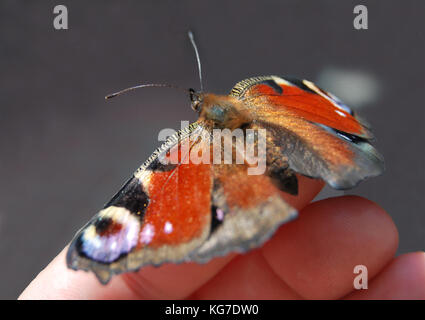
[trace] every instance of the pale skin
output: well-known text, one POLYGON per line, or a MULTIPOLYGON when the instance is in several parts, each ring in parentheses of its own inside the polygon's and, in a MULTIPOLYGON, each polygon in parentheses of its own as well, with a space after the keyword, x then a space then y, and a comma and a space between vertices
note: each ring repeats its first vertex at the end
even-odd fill
POLYGON ((206 264, 187 263, 178 265, 169 264, 158 267, 145 267, 138 272, 115 276, 107 286, 102 286, 92 274, 81 271, 76 272, 67 268, 65 261, 66 248, 31 282, 18 299, 425 299, 425 252, 414 252, 395 257, 398 244, 398 232, 389 215, 378 205, 364 198, 353 196, 343 196, 310 203, 323 186, 320 181, 299 177, 300 193, 298 197, 284 195, 285 199, 299 210, 299 218, 281 227, 272 238, 262 247, 243 255, 234 254, 215 259, 206 264), (367 290, 357 290, 353 288, 354 267, 359 264, 367 266, 369 281, 367 290))

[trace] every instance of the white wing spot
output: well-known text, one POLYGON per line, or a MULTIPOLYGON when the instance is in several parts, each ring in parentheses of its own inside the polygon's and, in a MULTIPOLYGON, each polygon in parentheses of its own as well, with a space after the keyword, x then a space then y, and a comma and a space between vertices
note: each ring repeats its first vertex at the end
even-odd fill
POLYGON ((142 242, 145 244, 149 244, 152 240, 155 232, 154 231, 154 227, 150 224, 146 224, 143 228, 140 235, 141 239, 141 243, 142 242))
POLYGON ((169 222, 167 221, 165 224, 164 228, 164 232, 167 234, 171 233, 173 230, 173 225, 169 222))
POLYGON ((222 221, 224 218, 224 213, 221 209, 217 209, 216 214, 217 219, 220 221, 222 221))
POLYGON ((112 242, 112 244, 110 245, 110 249, 113 250, 115 250, 117 247, 117 242, 116 241, 112 242))
POLYGON ((347 115, 345 113, 338 110, 335 110, 335 112, 341 116, 346 117, 347 115))

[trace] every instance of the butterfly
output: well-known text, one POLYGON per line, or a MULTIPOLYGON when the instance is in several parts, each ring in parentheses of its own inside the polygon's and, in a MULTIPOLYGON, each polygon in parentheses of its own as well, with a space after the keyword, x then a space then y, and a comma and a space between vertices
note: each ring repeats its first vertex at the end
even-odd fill
POLYGON ((282 199, 281 192, 298 195, 298 182, 296 174, 323 180, 336 189, 350 189, 364 179, 382 174, 384 167, 383 158, 371 144, 373 137, 370 126, 334 95, 321 89, 311 81, 277 76, 257 76, 238 82, 226 96, 190 90, 191 107, 199 114, 198 120, 168 138, 136 171, 116 194, 75 236, 68 249, 67 264, 70 269, 93 271, 101 283, 106 284, 113 275, 138 270, 143 266, 192 261, 202 263, 231 252, 245 252, 261 245, 272 236, 279 226, 295 218, 298 212, 282 199), (214 131, 227 129, 231 131, 238 130, 256 146, 264 141, 264 170, 259 174, 249 174, 247 170, 254 167, 244 156, 238 164, 234 161, 239 152, 237 143, 231 140, 231 149, 215 148, 214 131), (221 159, 228 155, 232 161, 228 163, 212 160, 217 153, 221 159), (265 133, 261 138, 259 132, 265 133))

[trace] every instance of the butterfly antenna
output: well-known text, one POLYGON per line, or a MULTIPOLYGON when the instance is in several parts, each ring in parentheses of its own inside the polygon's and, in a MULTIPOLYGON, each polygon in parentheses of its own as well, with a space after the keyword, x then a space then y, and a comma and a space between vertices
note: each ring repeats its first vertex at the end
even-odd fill
POLYGON ((194 49, 196 56, 198 67, 199 76, 200 82, 201 92, 203 91, 203 87, 202 74, 201 64, 198 50, 197 46, 195 42, 193 33, 189 29, 188 34, 189 38, 194 49))
POLYGON ((164 84, 143 84, 139 85, 127 88, 117 92, 105 96, 105 99, 110 99, 125 93, 131 91, 141 88, 148 87, 165 87, 172 88, 176 89, 181 90, 187 93, 189 92, 190 94, 190 90, 180 87, 174 85, 164 84))

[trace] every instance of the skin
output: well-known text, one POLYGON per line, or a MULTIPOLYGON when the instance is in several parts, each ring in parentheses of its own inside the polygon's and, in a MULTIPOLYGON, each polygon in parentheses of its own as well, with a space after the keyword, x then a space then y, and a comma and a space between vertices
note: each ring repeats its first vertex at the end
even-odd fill
POLYGON ((234 254, 217 258, 206 264, 187 263, 178 265, 169 264, 158 267, 145 267, 138 272, 115 276, 107 286, 102 286, 92 274, 81 271, 76 272, 67 268, 65 261, 66 248, 35 278, 23 292, 18 299, 425 299, 425 252, 416 252, 394 257, 398 244, 398 235, 396 227, 388 214, 376 204, 364 198, 353 196, 343 196, 310 203, 323 186, 320 181, 299 177, 300 193, 298 197, 283 195, 286 200, 300 211, 298 219, 282 226, 270 240, 262 247, 242 255, 234 254), (365 265, 368 269, 368 290, 353 289, 354 265, 365 265))

